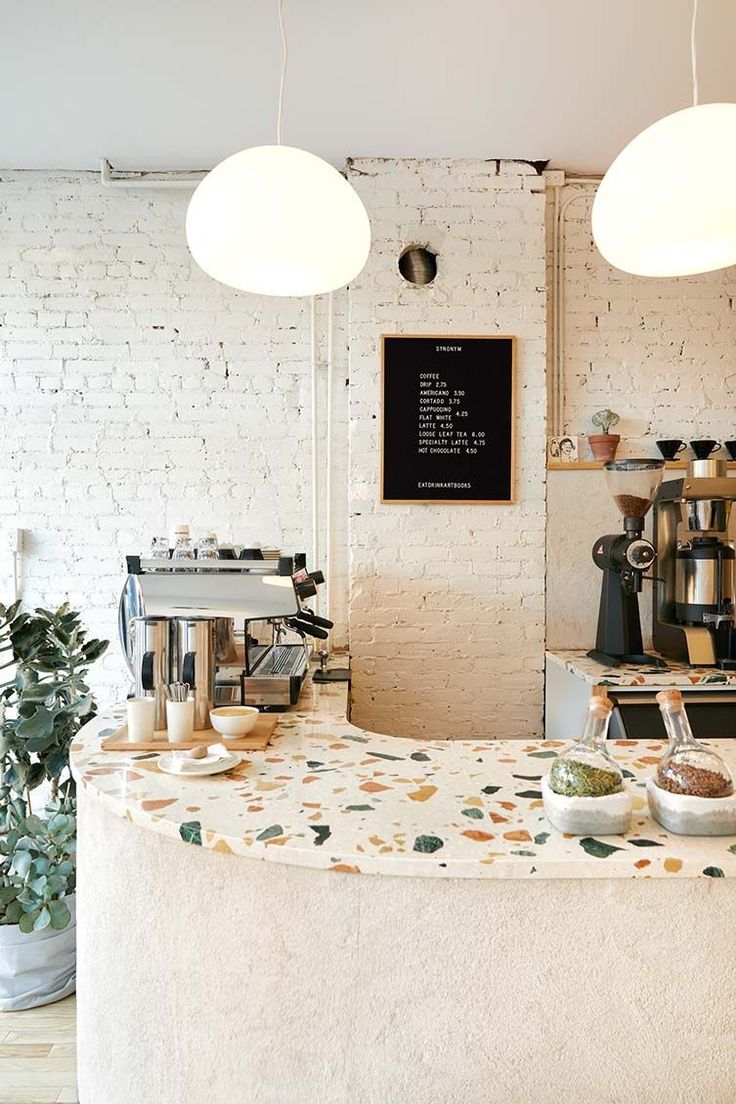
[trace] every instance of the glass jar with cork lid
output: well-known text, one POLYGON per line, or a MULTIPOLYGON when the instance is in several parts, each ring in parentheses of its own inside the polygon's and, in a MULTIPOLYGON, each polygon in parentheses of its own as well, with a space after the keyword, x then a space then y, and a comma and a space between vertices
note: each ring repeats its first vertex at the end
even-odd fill
POLYGON ((630 825, 633 803, 624 781, 622 771, 609 752, 606 742, 613 704, 601 688, 596 688, 589 702, 585 726, 581 739, 573 744, 555 759, 548 777, 541 781, 545 812, 552 825, 561 832, 578 835, 601 834, 616 834, 626 831, 630 825))
POLYGON ((655 819, 671 832, 688 835, 723 835, 736 833, 736 800, 731 772, 719 754, 694 738, 681 692, 675 688, 657 693, 657 699, 669 741, 667 751, 658 764, 654 776, 647 781, 647 791, 650 809, 655 819))

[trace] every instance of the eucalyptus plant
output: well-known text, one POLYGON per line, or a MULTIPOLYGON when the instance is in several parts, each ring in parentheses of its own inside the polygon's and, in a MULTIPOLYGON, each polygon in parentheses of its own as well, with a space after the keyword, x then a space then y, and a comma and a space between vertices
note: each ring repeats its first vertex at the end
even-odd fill
POLYGON ((80 726, 94 717, 95 704, 86 681, 90 666, 106 652, 107 641, 87 638, 79 615, 65 604, 55 611, 38 608, 31 614, 23 611, 18 602, 8 607, 0 604, 0 671, 8 676, 0 685, 0 924, 18 924, 23 932, 51 927, 62 928, 69 922, 69 911, 62 898, 73 891, 75 883, 75 785, 69 766, 69 748, 80 726), (32 813, 32 792, 43 783, 49 784, 50 798, 43 817, 32 813))
POLYGON ((47 928, 62 929, 70 922, 70 912, 64 898, 75 890, 76 819, 72 812, 52 811, 46 819, 33 815, 20 818, 17 824, 0 837, 0 924, 17 924, 23 934, 47 928))

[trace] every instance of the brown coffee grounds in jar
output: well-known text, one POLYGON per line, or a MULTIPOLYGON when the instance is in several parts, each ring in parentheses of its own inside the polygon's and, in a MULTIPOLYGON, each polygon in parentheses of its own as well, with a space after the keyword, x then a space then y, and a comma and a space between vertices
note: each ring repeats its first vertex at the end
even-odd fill
POLYGON ((727 797, 733 793, 733 787, 731 781, 718 772, 690 765, 682 764, 675 765, 670 764, 657 771, 656 782, 660 788, 672 793, 709 798, 727 797))
POLYGON ((644 517, 648 510, 650 503, 650 499, 646 499, 638 496, 627 494, 614 495, 614 500, 621 512, 625 517, 640 518, 644 517))

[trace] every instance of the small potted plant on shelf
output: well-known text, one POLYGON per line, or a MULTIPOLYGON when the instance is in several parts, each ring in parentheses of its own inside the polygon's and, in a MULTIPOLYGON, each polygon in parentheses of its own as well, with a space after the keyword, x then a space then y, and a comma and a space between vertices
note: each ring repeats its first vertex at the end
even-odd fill
POLYGON ((591 420, 593 425, 602 432, 588 436, 590 449, 594 459, 605 462, 614 459, 620 439, 620 435, 610 433, 610 429, 620 421, 619 415, 610 409, 606 408, 594 414, 591 420))
POLYGON ((106 651, 107 641, 87 640, 78 614, 65 605, 54 612, 42 609, 26 615, 17 603, 7 608, 0 603, 0 669, 10 677, 0 684, 0 1011, 10 1011, 49 1003, 73 992, 75 980, 75 918, 74 905, 76 830, 74 781, 69 768, 69 746, 80 727, 94 716, 94 702, 86 682, 89 667, 106 651), (39 794, 43 794, 41 814, 32 812, 39 794))

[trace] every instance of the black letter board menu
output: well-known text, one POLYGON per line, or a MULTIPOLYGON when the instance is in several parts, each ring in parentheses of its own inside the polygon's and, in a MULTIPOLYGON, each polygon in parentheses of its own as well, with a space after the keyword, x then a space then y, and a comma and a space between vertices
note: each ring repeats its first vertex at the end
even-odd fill
POLYGON ((514 341, 513 337, 382 335, 382 503, 505 504, 514 501, 514 341))

